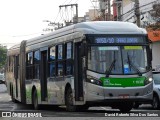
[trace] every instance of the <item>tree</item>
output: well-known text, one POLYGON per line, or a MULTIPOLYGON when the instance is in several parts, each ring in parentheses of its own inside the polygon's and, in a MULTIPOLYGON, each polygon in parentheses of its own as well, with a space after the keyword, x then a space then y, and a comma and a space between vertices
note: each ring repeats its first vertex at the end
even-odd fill
POLYGON ((147 27, 148 30, 155 30, 153 31, 158 30, 160 30, 160 3, 157 3, 152 6, 153 8, 152 12, 151 10, 150 13, 151 15, 155 21, 155 23, 153 24, 149 24, 147 27))
POLYGON ((0 45, 0 68, 1 70, 4 66, 6 62, 7 50, 7 48, 0 45))

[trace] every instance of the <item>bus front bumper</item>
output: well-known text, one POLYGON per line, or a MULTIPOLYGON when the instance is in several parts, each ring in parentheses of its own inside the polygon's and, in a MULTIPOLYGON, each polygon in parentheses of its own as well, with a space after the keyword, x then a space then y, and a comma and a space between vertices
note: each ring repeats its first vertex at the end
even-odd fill
POLYGON ((135 87, 105 87, 99 86, 89 83, 88 84, 86 95, 86 103, 87 101, 94 102, 92 101, 99 102, 97 101, 106 102, 115 102, 126 101, 130 101, 134 102, 139 101, 143 102, 144 100, 144 102, 151 101, 153 97, 153 83, 151 83, 145 86, 135 87))

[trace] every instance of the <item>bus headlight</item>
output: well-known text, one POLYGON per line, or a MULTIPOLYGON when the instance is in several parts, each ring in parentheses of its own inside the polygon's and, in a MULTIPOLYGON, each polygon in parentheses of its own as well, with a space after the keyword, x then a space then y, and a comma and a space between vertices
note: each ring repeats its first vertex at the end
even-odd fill
POLYGON ((153 78, 149 78, 148 81, 151 82, 153 81, 153 78))
POLYGON ((102 81, 95 79, 91 79, 93 78, 87 80, 89 81, 89 82, 93 84, 95 84, 100 86, 104 85, 102 83, 102 81))
POLYGON ((153 78, 152 77, 148 77, 147 79, 146 77, 145 84, 146 85, 152 82, 153 80, 153 78))

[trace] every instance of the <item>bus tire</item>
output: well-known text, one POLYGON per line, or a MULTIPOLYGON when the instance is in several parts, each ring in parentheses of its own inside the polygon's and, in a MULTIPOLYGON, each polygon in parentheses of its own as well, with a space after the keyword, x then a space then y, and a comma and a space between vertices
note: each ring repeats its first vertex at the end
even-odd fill
POLYGON ((38 101, 37 92, 38 91, 34 90, 32 96, 32 100, 33 108, 36 110, 40 109, 39 108, 38 101))
POLYGON ((133 108, 136 109, 138 109, 140 105, 139 103, 135 102, 133 104, 133 108))
POLYGON ((121 112, 124 113, 129 112, 133 107, 133 103, 132 102, 128 103, 122 104, 118 107, 121 112))
POLYGON ((77 110, 77 106, 73 105, 73 94, 71 88, 68 88, 66 94, 65 100, 66 106, 66 110, 72 112, 76 111, 77 110))
POLYGON ((87 105, 82 105, 78 106, 78 111, 83 112, 87 111, 89 108, 89 106, 87 105))
POLYGON ((153 109, 157 109, 156 110, 160 108, 160 102, 157 95, 155 95, 154 94, 153 99, 152 105, 153 109))

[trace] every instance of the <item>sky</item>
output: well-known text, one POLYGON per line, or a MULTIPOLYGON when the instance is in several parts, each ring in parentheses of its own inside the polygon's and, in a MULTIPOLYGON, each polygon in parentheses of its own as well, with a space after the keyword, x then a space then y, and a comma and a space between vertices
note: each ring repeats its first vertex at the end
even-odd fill
MULTIPOLYGON (((45 33, 42 31, 47 27, 48 23, 43 20, 48 20, 54 22, 61 22, 64 20, 65 16, 70 16, 71 18, 71 15, 63 14, 62 16, 62 12, 66 9, 61 9, 61 12, 59 12, 59 7, 60 5, 69 4, 73 4, 78 3, 78 16, 84 16, 88 9, 94 9, 93 4, 95 7, 98 3, 93 2, 93 3, 90 2, 94 0, 0 0, 0 44, 5 45, 8 43, 7 46, 11 46, 24 40, 38 36, 45 33)), ((65 11, 72 11, 69 13, 73 13, 74 9, 69 8, 65 11)))

